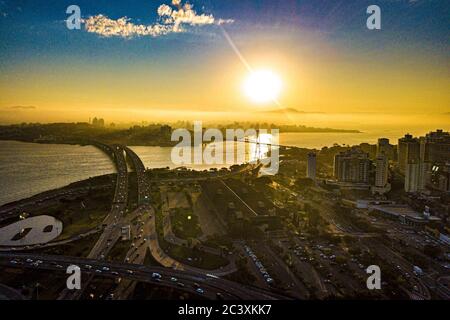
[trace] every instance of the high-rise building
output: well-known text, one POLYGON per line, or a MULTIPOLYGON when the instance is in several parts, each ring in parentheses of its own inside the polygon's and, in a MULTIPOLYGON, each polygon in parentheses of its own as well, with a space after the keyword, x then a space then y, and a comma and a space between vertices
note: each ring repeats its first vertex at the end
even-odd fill
POLYGON ((337 154, 334 159, 334 173, 335 177, 339 182, 360 183, 369 183, 369 174, 371 163, 368 153, 366 153, 358 149, 354 148, 347 151, 337 154))
POLYGON ((379 140, 378 138, 377 149, 377 156, 383 154, 385 154, 388 160, 393 160, 396 158, 394 146, 390 144, 390 143, 389 139, 385 138, 380 138, 379 140))
POLYGON ((420 165, 418 161, 411 161, 406 165, 405 172, 405 182, 404 189, 405 187, 405 192, 417 192, 419 189, 419 167, 420 165))
POLYGON ((410 134, 406 134, 404 137, 399 139, 398 144, 398 161, 399 167, 402 172, 405 172, 407 164, 411 162, 418 162, 420 159, 420 143, 419 139, 415 138, 410 134))
POLYGON ((450 160, 450 133, 442 130, 438 130, 435 132, 431 132, 420 138, 420 157, 421 161, 425 162, 429 162, 433 164, 444 164, 450 160))
POLYGON ((382 153, 377 156, 375 163, 376 167, 375 180, 375 187, 381 188, 385 187, 388 183, 388 178, 389 164, 387 155, 383 153, 382 153))
POLYGON ((308 154, 307 163, 307 178, 314 180, 316 180, 316 176, 317 158, 315 153, 310 153, 308 154))
POLYGON ((428 181, 428 174, 430 170, 428 162, 416 161, 411 161, 406 165, 405 176, 405 192, 416 192, 424 190, 428 181))

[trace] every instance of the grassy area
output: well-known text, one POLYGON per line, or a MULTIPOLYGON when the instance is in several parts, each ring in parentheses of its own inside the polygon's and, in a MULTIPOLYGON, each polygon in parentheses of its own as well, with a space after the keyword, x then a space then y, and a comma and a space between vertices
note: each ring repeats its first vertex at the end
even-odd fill
MULTIPOLYGON (((30 198, 38 199, 46 195, 50 198, 44 201, 39 200, 35 203, 31 202, 21 210, 27 213, 31 217, 43 215, 50 215, 63 222, 63 229, 62 234, 55 240, 64 240, 91 230, 99 226, 110 210, 114 192, 114 175, 105 175, 74 183, 63 188, 46 192, 30 198), (55 194, 60 194, 54 198, 49 196, 55 194)), ((2 226, 12 223, 17 221, 17 217, 2 222, 2 226)), ((24 202, 31 201, 28 199, 23 199, 24 202)))
POLYGON ((161 266, 153 257, 149 249, 147 249, 146 254, 144 260, 144 265, 147 266, 161 266))
POLYGON ((173 232, 176 236, 182 239, 197 238, 201 236, 202 232, 199 221, 198 216, 193 214, 191 210, 178 208, 171 211, 170 218, 173 232))
POLYGON ((86 257, 98 239, 101 233, 97 233, 82 239, 69 244, 62 245, 38 250, 39 253, 54 255, 63 255, 77 257, 86 257))
POLYGON ((56 216, 63 221, 63 233, 56 240, 65 240, 77 235, 82 234, 99 226, 107 215, 108 211, 102 210, 78 211, 80 212, 73 211, 70 209, 66 209, 60 215, 56 216))
POLYGON ((124 262, 127 253, 131 247, 132 240, 125 241, 121 241, 119 240, 114 246, 111 250, 109 256, 110 257, 112 261, 123 262, 124 262))
POLYGON ((157 210, 156 215, 156 226, 158 237, 159 243, 161 247, 168 255, 177 260, 185 264, 200 268, 211 270, 219 268, 228 264, 228 262, 225 258, 188 247, 179 246, 171 244, 165 241, 164 236, 162 219, 163 221, 162 212, 159 210, 157 210))

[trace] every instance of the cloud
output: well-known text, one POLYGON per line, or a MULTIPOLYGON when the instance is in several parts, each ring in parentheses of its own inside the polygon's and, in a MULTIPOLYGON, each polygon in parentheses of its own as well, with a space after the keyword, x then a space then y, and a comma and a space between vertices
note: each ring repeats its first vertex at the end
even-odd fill
POLYGON ((83 20, 87 32, 94 33, 107 37, 117 36, 127 38, 137 36, 148 36, 157 37, 173 33, 180 33, 186 31, 184 26, 194 26, 219 25, 233 23, 234 21, 230 19, 217 19, 211 14, 198 14, 194 9, 193 5, 186 3, 183 4, 181 0, 172 0, 171 5, 163 4, 159 6, 157 10, 158 18, 158 22, 150 25, 134 24, 129 17, 122 17, 118 19, 112 19, 101 14, 89 17, 83 20))
POLYGON ((19 106, 15 106, 5 107, 5 109, 18 109, 29 110, 36 109, 36 107, 34 106, 23 106, 17 105, 19 106))
POLYGON ((170 33, 171 28, 166 25, 157 24, 151 25, 138 25, 131 23, 129 18, 124 17, 114 20, 100 14, 101 15, 92 16, 84 20, 86 32, 99 34, 106 37, 117 36, 123 37, 142 36, 151 36, 156 37, 170 33))

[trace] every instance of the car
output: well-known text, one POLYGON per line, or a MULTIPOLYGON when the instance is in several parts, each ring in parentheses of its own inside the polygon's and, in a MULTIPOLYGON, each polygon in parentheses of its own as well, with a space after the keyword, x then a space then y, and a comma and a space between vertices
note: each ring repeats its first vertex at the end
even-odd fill
POLYGON ((107 267, 103 267, 102 270, 104 271, 108 271, 111 270, 107 267))
POLYGON ((27 263, 32 263, 33 261, 33 260, 29 258, 27 259, 26 260, 27 263))
POLYGON ((177 285, 179 287, 185 287, 184 283, 178 282, 177 285))
POLYGON ((161 274, 155 272, 153 273, 152 274, 152 278, 155 279, 161 279, 162 278, 161 274))
POLYGON ((132 270, 127 270, 126 272, 131 275, 134 273, 132 270))
POLYGON ((102 273, 102 271, 98 269, 94 271, 97 273, 102 273))
POLYGON ((204 294, 204 290, 202 288, 198 288, 197 287, 196 292, 200 294, 204 294))
POLYGON ((92 267, 91 265, 85 265, 85 268, 89 270, 93 268, 92 267))
POLYGON ((172 276, 170 280, 173 282, 177 282, 179 280, 177 278, 173 277, 172 276))
POLYGON ((110 273, 113 275, 117 276, 120 274, 118 272, 114 271, 110 273))
POLYGON ((11 260, 10 263, 12 264, 16 264, 19 263, 15 260, 11 260))
POLYGON ((216 293, 216 298, 219 300, 224 300, 224 298, 222 294, 220 293, 216 293))

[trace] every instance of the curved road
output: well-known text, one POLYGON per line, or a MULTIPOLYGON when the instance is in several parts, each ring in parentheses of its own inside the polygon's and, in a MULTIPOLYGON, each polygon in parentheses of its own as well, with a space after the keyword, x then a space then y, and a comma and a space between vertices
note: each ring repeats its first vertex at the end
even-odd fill
MULTIPOLYGON (((124 155, 124 151, 122 147, 118 145, 111 146, 101 145, 103 150, 109 154, 114 159, 117 170, 117 176, 115 194, 113 200, 112 209, 103 222, 104 229, 102 234, 89 253, 88 258, 101 260, 105 259, 108 254, 115 244, 119 239, 121 235, 121 226, 119 223, 125 212, 127 206, 128 194, 128 174, 126 161, 124 155)), ((81 295, 81 290, 74 293, 66 289, 61 294, 58 299, 63 300, 78 299, 81 295)), ((84 283, 84 288, 86 287, 90 279, 84 283)))
POLYGON ((95 259, 79 258, 54 255, 12 254, 0 253, 0 265, 17 268, 25 268, 49 270, 56 270, 64 272, 69 265, 78 265, 82 271, 82 276, 86 273, 91 277, 95 275, 114 278, 120 277, 134 281, 152 283, 159 286, 178 288, 180 290, 192 293, 196 293, 196 288, 200 287, 205 291, 204 296, 210 299, 216 299, 218 292, 226 299, 259 300, 267 300, 290 299, 288 297, 259 288, 246 286, 227 280, 216 277, 203 273, 197 273, 190 271, 182 271, 161 267, 150 267, 126 263, 112 263, 95 259), (158 273, 162 276, 161 281, 154 281, 152 275, 154 273, 158 273), (38 260, 42 261, 36 266, 38 260), (105 266, 108 270, 104 271, 105 266), (179 285, 181 282, 183 286, 179 285))

